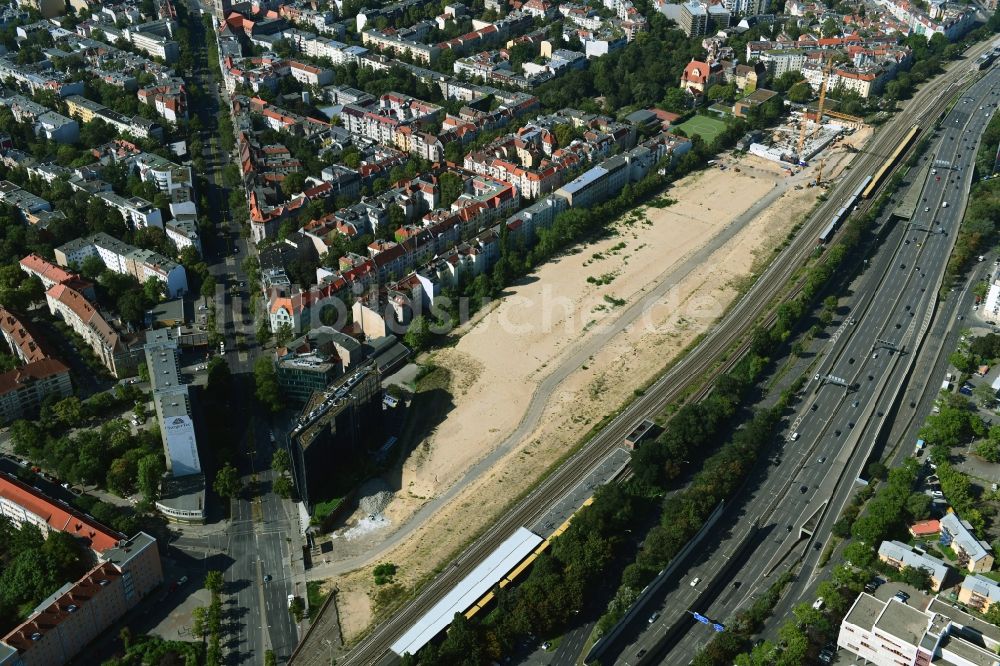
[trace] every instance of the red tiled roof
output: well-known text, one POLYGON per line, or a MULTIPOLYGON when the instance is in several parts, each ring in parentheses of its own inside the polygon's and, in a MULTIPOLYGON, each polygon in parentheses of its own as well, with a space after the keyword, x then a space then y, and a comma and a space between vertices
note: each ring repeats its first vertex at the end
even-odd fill
POLYGON ((20 349, 22 358, 28 363, 44 359, 49 355, 39 341, 17 317, 0 305, 0 326, 6 338, 20 349))
POLYGON ((114 547, 124 536, 101 524, 95 520, 51 500, 42 493, 6 474, 1 474, 0 479, 0 496, 44 520, 51 529, 69 534, 87 540, 91 549, 100 553, 114 547))
POLYGON ((910 533, 914 536, 926 536, 940 533, 940 524, 938 520, 925 520, 916 523, 909 528, 910 533))
POLYGON ((43 358, 28 363, 13 370, 0 374, 0 395, 4 395, 19 388, 27 382, 44 379, 60 373, 69 372, 69 368, 57 359, 51 358, 43 358))
POLYGON ((110 587, 106 584, 102 586, 101 581, 111 581, 122 576, 122 572, 112 563, 106 562, 94 567, 69 590, 28 620, 14 629, 2 641, 20 652, 27 652, 36 644, 32 639, 33 634, 43 634, 57 627, 62 620, 110 587))

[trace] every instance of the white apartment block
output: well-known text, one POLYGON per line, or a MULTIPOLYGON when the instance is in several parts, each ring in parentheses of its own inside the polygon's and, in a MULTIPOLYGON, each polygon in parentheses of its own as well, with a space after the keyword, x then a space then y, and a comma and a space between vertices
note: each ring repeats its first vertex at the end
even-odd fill
POLYGON ((994 666, 998 663, 997 650, 1000 645, 1000 629, 965 613, 952 605, 921 595, 915 595, 905 604, 892 597, 887 601, 862 592, 842 622, 837 642, 838 648, 847 650, 865 663, 874 666, 911 666, 937 664, 952 666, 994 666))

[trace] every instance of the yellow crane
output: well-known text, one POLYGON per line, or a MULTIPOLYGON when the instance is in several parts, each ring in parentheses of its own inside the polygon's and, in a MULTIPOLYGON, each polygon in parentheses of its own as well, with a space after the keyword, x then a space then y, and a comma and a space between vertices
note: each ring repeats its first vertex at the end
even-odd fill
POLYGON ((819 165, 815 181, 815 186, 819 186, 821 184, 822 176, 825 164, 826 158, 824 157, 821 161, 819 165))

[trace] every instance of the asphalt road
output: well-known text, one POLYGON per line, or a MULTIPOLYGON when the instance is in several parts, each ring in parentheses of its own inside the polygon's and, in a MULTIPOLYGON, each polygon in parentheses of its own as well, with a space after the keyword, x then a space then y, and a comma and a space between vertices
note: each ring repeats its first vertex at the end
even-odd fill
MULTIPOLYGON (((927 158, 948 161, 952 168, 937 168, 937 175, 928 171, 920 202, 911 224, 897 222, 879 249, 853 290, 853 303, 841 329, 818 364, 817 373, 844 378, 855 390, 815 379, 807 385, 799 413, 792 420, 778 464, 740 509, 739 520, 746 525, 759 518, 763 535, 751 558, 741 563, 738 575, 725 581, 724 593, 707 600, 690 586, 679 585, 662 608, 664 626, 697 602, 697 611, 724 623, 741 607, 768 586, 793 561, 804 556, 803 574, 783 600, 775 616, 779 618, 796 603, 810 599, 818 579, 817 560, 828 533, 869 457, 870 444, 890 412, 905 381, 909 359, 932 312, 938 284, 963 212, 978 138, 989 117, 979 105, 996 100, 1000 74, 995 69, 967 92, 968 102, 960 102, 944 121, 927 158), (802 527, 815 515, 823 516, 816 527, 803 532, 802 527), (904 348, 909 354, 891 353, 879 340, 904 348)), ((675 640, 669 658, 672 663, 687 663, 712 636, 699 625, 679 641, 675 640)), ((622 649, 620 663, 638 663, 635 657, 642 648, 651 651, 663 629, 658 621, 638 641, 622 649)), ((692 567, 691 575, 709 580, 727 564, 725 557, 713 557, 692 567)), ((734 529, 731 541, 744 534, 746 527, 734 529)), ((912 411, 908 404, 902 407, 903 413, 912 411)), ((727 552, 722 543, 715 552, 727 552)))
POLYGON ((248 281, 241 262, 256 250, 242 237, 240 221, 234 220, 228 208, 228 191, 221 181, 221 171, 233 157, 221 150, 217 134, 217 118, 224 103, 213 64, 207 61, 206 39, 198 14, 202 7, 210 13, 211 7, 196 0, 189 0, 192 40, 197 45, 194 81, 206 93, 206 102, 196 109, 203 126, 203 158, 209 173, 202 174, 207 182, 208 214, 216 225, 217 235, 204 239, 206 260, 217 283, 215 300, 216 328, 224 337, 227 361, 234 378, 234 423, 243 434, 237 466, 247 490, 231 503, 231 517, 226 532, 198 536, 193 533, 177 539, 173 544, 181 550, 226 554, 231 563, 224 571, 228 634, 224 641, 227 664, 263 664, 265 651, 273 649, 279 664, 287 660, 298 641, 298 630, 288 610, 288 594, 305 595, 305 589, 297 589, 291 578, 290 538, 298 527, 287 518, 283 500, 270 491, 273 478, 270 463, 273 447, 269 439, 269 422, 256 408, 253 393, 253 364, 261 352, 255 340, 255 326, 248 308, 251 295, 242 285, 248 281))

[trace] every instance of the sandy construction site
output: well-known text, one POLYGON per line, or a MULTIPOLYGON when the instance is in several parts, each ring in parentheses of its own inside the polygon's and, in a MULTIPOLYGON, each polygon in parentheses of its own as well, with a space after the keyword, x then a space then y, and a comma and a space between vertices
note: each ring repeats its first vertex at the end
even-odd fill
MULTIPOLYGON (((668 361, 723 314, 748 276, 760 271, 773 257, 793 226, 812 208, 822 190, 802 187, 814 174, 814 166, 791 178, 775 164, 754 156, 726 157, 719 161, 727 169, 711 168, 676 182, 665 195, 676 202, 668 207, 643 207, 614 222, 612 233, 598 242, 582 245, 550 262, 467 325, 457 343, 422 360, 450 371, 453 410, 402 467, 399 486, 385 513, 387 527, 348 544, 338 541, 329 563, 319 565, 310 577, 330 577, 339 589, 338 610, 346 639, 357 636, 372 620, 372 578, 369 566, 341 573, 364 562, 392 561, 401 567, 399 581, 408 586, 426 575, 494 518, 511 499, 523 493, 552 464, 578 443, 591 426, 630 398, 635 390, 655 377, 668 361), (409 520, 434 497, 443 503, 425 518, 409 520), (484 474, 469 472, 486 464, 484 474)), ((840 146, 828 154, 823 179, 835 178, 852 156, 840 146)), ((846 141, 860 146, 870 133, 865 129, 846 141)))

